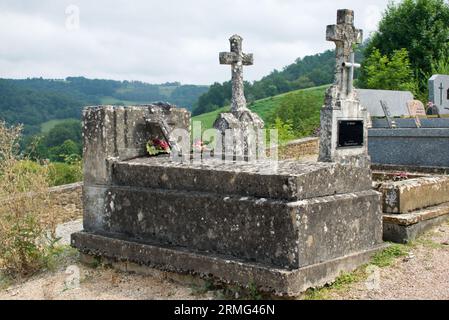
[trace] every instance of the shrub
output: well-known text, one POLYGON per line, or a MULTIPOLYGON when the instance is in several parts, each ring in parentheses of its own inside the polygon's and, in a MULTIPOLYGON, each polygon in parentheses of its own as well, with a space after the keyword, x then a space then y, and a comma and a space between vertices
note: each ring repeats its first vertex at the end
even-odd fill
POLYGON ((54 233, 55 227, 54 223, 55 212, 50 205, 48 190, 48 167, 39 165, 30 161, 20 159, 18 142, 21 136, 21 127, 7 127, 5 123, 0 121, 0 272, 13 276, 29 275, 44 267, 55 241, 54 233))
POLYGON ((287 120, 286 122, 282 121, 278 116, 275 120, 274 124, 272 125, 272 129, 274 129, 278 130, 278 138, 280 143, 283 144, 294 139, 296 137, 295 136, 291 122, 287 120))
POLYGON ((78 161, 74 161, 67 163, 57 162, 49 164, 49 171, 48 169, 49 177, 49 182, 51 186, 56 186, 78 182, 83 180, 81 161, 77 160, 78 161))

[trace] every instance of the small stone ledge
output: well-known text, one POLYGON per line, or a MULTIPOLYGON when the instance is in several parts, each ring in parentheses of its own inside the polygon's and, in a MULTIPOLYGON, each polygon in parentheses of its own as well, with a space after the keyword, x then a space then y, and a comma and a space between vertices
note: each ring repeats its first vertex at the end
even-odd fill
POLYGON ((433 219, 445 215, 449 215, 449 202, 447 202, 442 204, 428 208, 422 209, 411 213, 405 214, 383 214, 383 221, 387 223, 398 224, 396 225, 408 226, 419 223, 423 221, 433 219))
POLYGON ((383 219, 383 237, 385 241, 390 241, 398 243, 407 243, 416 239, 420 235, 434 227, 435 227, 445 222, 449 221, 449 202, 443 204, 420 210, 407 214, 391 214, 393 215, 384 214, 383 219))

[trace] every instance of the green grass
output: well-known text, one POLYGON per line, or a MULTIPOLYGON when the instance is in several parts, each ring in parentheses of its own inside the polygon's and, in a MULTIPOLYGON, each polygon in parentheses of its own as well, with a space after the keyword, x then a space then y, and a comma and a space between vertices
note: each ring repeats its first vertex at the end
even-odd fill
POLYGON ((230 107, 225 107, 216 110, 212 112, 199 115, 192 118, 192 121, 200 121, 202 124, 202 128, 205 129, 209 129, 213 127, 213 124, 216 119, 220 113, 229 111, 230 107))
POLYGON ((380 268, 384 268, 392 265, 396 262, 398 258, 403 257, 409 254, 410 250, 418 244, 416 243, 403 245, 401 244, 391 244, 390 246, 374 255, 369 264, 361 266, 353 272, 341 274, 332 284, 319 288, 311 288, 306 291, 303 297, 306 300, 324 300, 328 299, 332 292, 349 290, 351 284, 363 281, 367 279, 368 275, 366 271, 368 266, 375 266, 380 268))
MULTIPOLYGON (((317 114, 319 114, 319 107, 323 104, 325 91, 328 87, 328 85, 298 90, 263 99, 255 101, 248 106, 251 110, 255 112, 268 124, 273 113, 279 105, 288 104, 291 100, 300 96, 304 96, 310 98, 315 102, 313 106, 316 112, 310 112, 310 117, 313 117, 315 123, 316 122, 317 114)), ((220 113, 229 111, 230 106, 221 108, 212 112, 199 115, 192 118, 193 121, 201 121, 203 129, 207 129, 212 128, 214 122, 220 113)), ((297 108, 301 107, 306 109, 311 106, 302 106, 296 105, 297 108)), ((304 119, 306 123, 310 119, 304 119)))
POLYGON ((52 120, 45 122, 41 124, 41 132, 43 133, 47 133, 57 125, 65 121, 70 120, 78 120, 80 119, 68 118, 66 119, 60 119, 52 120))

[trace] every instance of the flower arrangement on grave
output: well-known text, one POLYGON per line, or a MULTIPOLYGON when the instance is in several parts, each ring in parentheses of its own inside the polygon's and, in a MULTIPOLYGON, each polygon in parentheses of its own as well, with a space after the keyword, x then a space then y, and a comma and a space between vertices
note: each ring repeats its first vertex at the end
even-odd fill
POLYGON ((407 180, 408 178, 408 174, 405 172, 397 172, 393 174, 393 181, 398 181, 407 180))
POLYGON ((157 138, 149 140, 146 146, 147 152, 148 152, 150 156, 155 156, 161 154, 170 154, 171 149, 170 148, 169 144, 165 140, 157 138))
POLYGON ((207 151, 207 143, 200 139, 197 139, 193 144, 193 148, 194 152, 202 152, 207 151))

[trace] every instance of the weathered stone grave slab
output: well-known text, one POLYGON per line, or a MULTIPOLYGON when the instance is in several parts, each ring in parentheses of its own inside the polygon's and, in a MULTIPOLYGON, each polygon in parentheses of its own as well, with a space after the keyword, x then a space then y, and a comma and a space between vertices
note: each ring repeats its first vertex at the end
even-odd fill
POLYGON ((410 213, 397 215, 398 214, 384 214, 383 218, 384 240, 399 243, 407 243, 416 239, 420 235, 434 227, 440 225, 449 220, 449 202, 447 202, 442 204, 414 211, 410 213))
POLYGON ((449 220, 449 176, 443 174, 401 171, 374 171, 373 176, 376 181, 374 184, 376 189, 382 192, 383 222, 383 236, 385 241, 389 241, 401 243, 406 243, 414 240, 418 236, 431 228, 449 220), (401 181, 394 181, 397 179, 401 181))
POLYGON ((407 213, 430 206, 438 205, 445 202, 449 202, 449 176, 431 176, 429 177, 423 177, 401 181, 383 183, 379 191, 383 193, 383 212, 399 214, 407 213))
POLYGON ((112 180, 115 185, 123 185, 137 187, 146 187, 188 191, 211 192, 239 196, 252 196, 264 198, 276 198, 294 201, 335 194, 342 194, 359 190, 368 190, 371 186, 371 176, 370 171, 363 168, 353 168, 335 163, 299 163, 295 161, 283 161, 278 163, 278 167, 275 174, 270 169, 272 163, 268 161, 258 161, 254 163, 232 163, 211 159, 197 163, 181 163, 155 157, 153 158, 139 158, 128 161, 122 161, 114 163, 112 171, 112 180))

